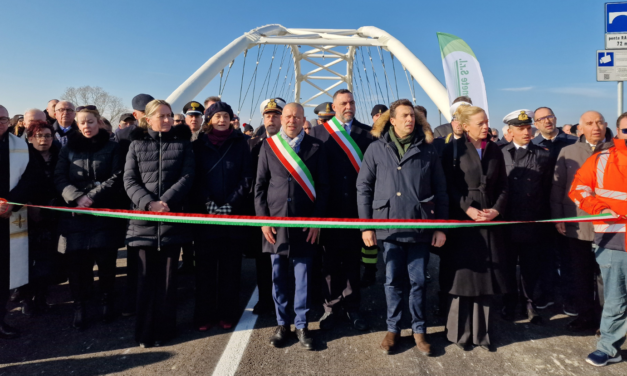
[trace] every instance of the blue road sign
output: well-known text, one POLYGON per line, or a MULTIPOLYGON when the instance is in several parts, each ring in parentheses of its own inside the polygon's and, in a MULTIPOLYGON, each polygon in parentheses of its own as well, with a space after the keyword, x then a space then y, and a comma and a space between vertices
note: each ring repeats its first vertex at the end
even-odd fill
POLYGON ((614 52, 598 52, 597 65, 599 67, 613 67, 614 65, 614 52))
POLYGON ((606 13, 605 17, 606 23, 606 33, 623 33, 627 32, 627 3, 606 3, 606 13))

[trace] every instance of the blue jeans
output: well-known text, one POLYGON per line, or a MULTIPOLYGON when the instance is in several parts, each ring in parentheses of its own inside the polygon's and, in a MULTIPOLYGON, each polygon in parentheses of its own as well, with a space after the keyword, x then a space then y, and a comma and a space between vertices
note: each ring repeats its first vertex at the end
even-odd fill
POLYGON ((309 274, 311 269, 313 258, 309 257, 289 257, 276 254, 271 254, 272 270, 272 294, 275 306, 278 325, 291 325, 292 319, 292 314, 288 312, 289 295, 290 288, 289 284, 291 280, 288 267, 292 267, 294 272, 295 287, 294 296, 294 309, 295 315, 294 324, 297 329, 302 329, 307 327, 307 314, 310 308, 308 297, 309 274))
POLYGON ((597 349, 613 357, 616 356, 625 340, 627 330, 627 252, 598 247, 596 250, 596 260, 600 268, 604 285, 604 304, 600 328, 601 336, 597 344, 597 349))
POLYGON ((422 334, 426 333, 425 318, 426 291, 425 276, 429 259, 429 243, 399 243, 383 242, 383 256, 386 268, 386 277, 385 290, 387 306, 387 321, 388 331, 394 333, 400 333, 399 323, 401 319, 404 306, 403 291, 408 278, 411 286, 409 296, 409 308, 412 318, 412 329, 414 333, 422 334))

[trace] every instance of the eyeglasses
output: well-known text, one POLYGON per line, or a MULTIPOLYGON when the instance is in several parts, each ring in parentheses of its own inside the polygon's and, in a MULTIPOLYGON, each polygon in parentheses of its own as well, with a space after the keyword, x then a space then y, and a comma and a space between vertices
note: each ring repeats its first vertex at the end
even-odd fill
POLYGON ((552 121, 556 120, 556 117, 554 115, 550 115, 534 120, 537 122, 545 122, 552 121))
POLYGON ((73 109, 69 108, 58 108, 60 109, 56 109, 55 112, 58 112, 62 113, 66 112, 69 113, 73 113, 74 111, 73 109))
POLYGON ((498 139, 498 136, 494 135, 493 136, 492 134, 491 139, 498 139))
POLYGON ((10 118, 6 117, 0 117, 0 124, 6 124, 10 122, 10 118))
POLYGON ((39 140, 45 139, 44 140, 52 139, 54 137, 50 134, 46 134, 44 135, 38 134, 34 137, 39 140))
POLYGON ((85 109, 88 110, 93 111, 97 111, 97 107, 93 105, 88 105, 84 106, 80 106, 76 108, 76 112, 80 112, 80 111, 85 109))

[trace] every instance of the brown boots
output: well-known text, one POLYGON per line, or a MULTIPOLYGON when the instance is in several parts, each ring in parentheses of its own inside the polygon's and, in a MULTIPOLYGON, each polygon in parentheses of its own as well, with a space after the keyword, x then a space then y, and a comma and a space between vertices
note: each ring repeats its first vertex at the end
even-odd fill
POLYGON ((385 354, 390 354, 394 352, 395 348, 401 337, 398 333, 387 332, 385 337, 383 341, 380 346, 381 350, 382 349, 385 354))
POLYGON ((430 344, 426 341, 426 337, 425 334, 419 334, 415 333, 413 334, 418 351, 424 355, 429 356, 431 355, 431 348, 430 344))

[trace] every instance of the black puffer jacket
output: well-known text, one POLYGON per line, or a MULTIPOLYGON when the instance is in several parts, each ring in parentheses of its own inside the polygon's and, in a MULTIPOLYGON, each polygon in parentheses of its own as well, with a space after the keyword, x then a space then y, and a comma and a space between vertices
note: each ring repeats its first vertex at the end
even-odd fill
MULTIPOLYGON (((253 178, 253 170, 251 154, 248 144, 248 136, 234 131, 220 147, 212 144, 205 133, 201 133, 199 138, 193 143, 193 147, 196 164, 196 174, 193 193, 193 200, 195 212, 207 214, 207 204, 211 201, 220 207, 228 203, 232 208, 231 215, 245 215, 246 199, 249 194, 253 178)), ((225 236, 230 236, 234 238, 241 237, 242 233, 240 226, 203 226, 202 231, 195 231, 195 237, 201 237, 207 239, 225 236)), ((200 226, 195 226, 195 230, 201 230, 200 226)))
MULTIPOLYGON (((192 187, 194 175, 194 160, 192 148, 190 141, 191 133, 188 127, 174 127, 168 132, 157 132, 137 127, 131 134, 131 142, 127 156, 124 172, 124 188, 132 202, 134 210, 147 211, 149 203, 153 201, 163 201, 167 203, 171 212, 185 212, 189 209, 186 206, 188 195, 192 187), (160 149, 162 162, 160 169, 159 160, 160 149)), ((166 245, 174 245, 188 243, 192 240, 188 225, 183 224, 138 220, 130 220, 126 241, 127 245, 137 247, 155 247, 166 245)))
MULTIPOLYGON (((54 184, 68 206, 75 207, 77 199, 85 195, 93 201, 92 208, 116 208, 121 195, 122 179, 123 157, 119 152, 117 143, 110 141, 108 133, 101 129, 97 135, 91 138, 86 138, 79 131, 69 133, 67 145, 62 148, 60 152, 54 175, 54 184)), ((99 248, 116 248, 123 245, 124 221, 116 219, 86 215, 77 215, 63 214, 60 223, 61 238, 59 244, 59 250, 70 252, 81 250, 99 248)))

